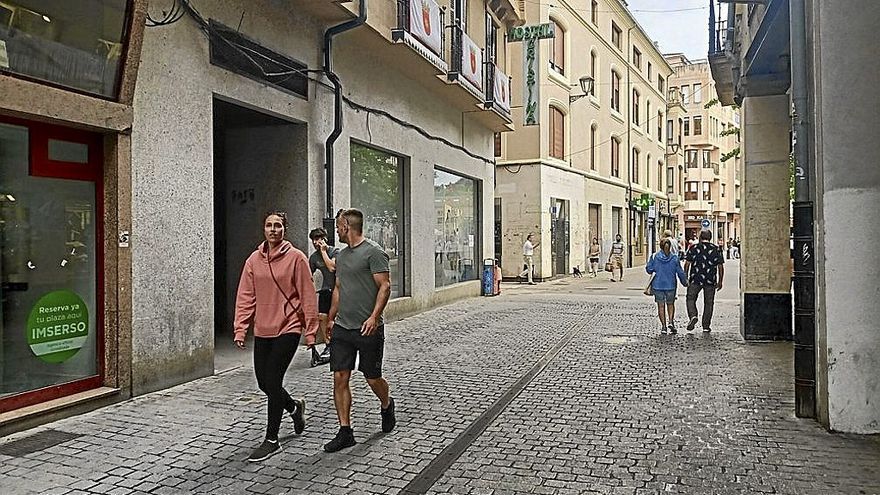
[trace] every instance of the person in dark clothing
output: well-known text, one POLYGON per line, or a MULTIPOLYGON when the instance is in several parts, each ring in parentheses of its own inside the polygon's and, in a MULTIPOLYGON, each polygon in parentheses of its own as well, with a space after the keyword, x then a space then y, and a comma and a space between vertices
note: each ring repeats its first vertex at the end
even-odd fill
MULTIPOLYGON (((329 358, 329 342, 331 337, 327 329, 328 316, 331 304, 332 292, 335 286, 335 275, 336 267, 335 258, 339 251, 338 247, 327 245, 327 231, 320 226, 308 234, 316 251, 309 256, 309 267, 311 272, 319 271, 321 275, 321 286, 317 289, 319 325, 317 342, 325 342, 325 347, 318 357, 318 362, 327 362, 329 358)), ((311 352, 316 353, 314 347, 311 352)))
POLYGON ((711 242, 712 232, 704 229, 699 236, 699 242, 688 251, 684 270, 688 275, 688 286, 686 304, 689 320, 687 330, 692 332, 698 321, 698 314, 696 304, 696 300, 700 293, 703 292, 703 309, 702 324, 703 332, 710 332, 714 305, 715 294, 722 289, 724 273, 724 258, 719 247, 711 242))

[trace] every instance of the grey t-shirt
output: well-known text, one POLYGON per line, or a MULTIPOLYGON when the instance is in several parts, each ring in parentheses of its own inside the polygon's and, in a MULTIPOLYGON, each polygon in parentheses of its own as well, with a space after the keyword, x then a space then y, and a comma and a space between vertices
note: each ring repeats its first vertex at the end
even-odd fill
MULTIPOLYGON (((360 244, 353 248, 349 247, 340 250, 336 257, 336 275, 339 287, 339 306, 335 324, 347 329, 360 329, 364 322, 368 319, 374 308, 378 292, 378 288, 373 278, 373 274, 390 271, 389 264, 389 257, 379 245, 371 240, 365 239, 360 244)), ((383 319, 380 315, 378 325, 383 324, 383 319)))
MULTIPOLYGON (((309 261, 310 270, 313 274, 315 270, 320 270, 322 277, 322 285, 319 291, 331 291, 335 285, 335 273, 329 270, 325 264, 320 251, 316 251, 309 256, 309 261)), ((332 259, 337 256, 340 250, 339 248, 332 246, 328 246, 327 253, 329 258, 332 259)))

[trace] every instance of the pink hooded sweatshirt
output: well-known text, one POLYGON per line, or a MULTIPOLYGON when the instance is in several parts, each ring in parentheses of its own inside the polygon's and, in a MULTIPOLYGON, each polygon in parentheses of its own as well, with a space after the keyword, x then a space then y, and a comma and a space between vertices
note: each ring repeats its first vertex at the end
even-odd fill
POLYGON ((236 340, 244 340, 249 326, 253 322, 255 337, 275 337, 287 333, 304 334, 306 346, 314 344, 319 325, 315 289, 307 258, 303 252, 297 249, 286 239, 280 245, 271 251, 271 258, 267 258, 269 244, 264 241, 246 260, 242 273, 236 297, 234 332, 236 340), (269 265, 271 259, 271 274, 269 265))

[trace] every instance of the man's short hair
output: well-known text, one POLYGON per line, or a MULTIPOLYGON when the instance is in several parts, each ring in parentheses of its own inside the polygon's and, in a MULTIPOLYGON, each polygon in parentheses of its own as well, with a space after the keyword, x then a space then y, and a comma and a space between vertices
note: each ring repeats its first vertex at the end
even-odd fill
POLYGON ((341 210, 338 216, 343 218, 349 227, 359 233, 363 233, 363 221, 364 215, 360 210, 353 208, 341 210))
POLYGON ((699 235, 699 239, 702 241, 710 241, 712 238, 712 232, 708 230, 702 230, 699 235))
POLYGON ((317 227, 319 228, 312 229, 309 234, 309 238, 313 241, 320 239, 327 239, 328 235, 326 230, 322 227, 317 227))

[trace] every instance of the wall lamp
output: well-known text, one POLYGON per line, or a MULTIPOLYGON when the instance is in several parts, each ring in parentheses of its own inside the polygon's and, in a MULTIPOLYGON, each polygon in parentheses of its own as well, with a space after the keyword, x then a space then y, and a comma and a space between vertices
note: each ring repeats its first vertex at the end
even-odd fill
POLYGON ((579 95, 569 95, 569 102, 572 103, 586 96, 591 95, 593 91, 594 81, 593 77, 587 76, 582 76, 579 80, 580 87, 583 93, 579 95))

